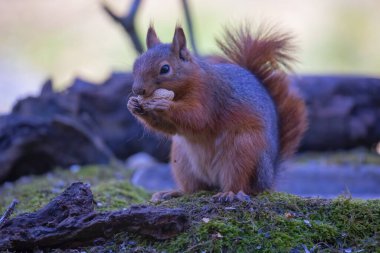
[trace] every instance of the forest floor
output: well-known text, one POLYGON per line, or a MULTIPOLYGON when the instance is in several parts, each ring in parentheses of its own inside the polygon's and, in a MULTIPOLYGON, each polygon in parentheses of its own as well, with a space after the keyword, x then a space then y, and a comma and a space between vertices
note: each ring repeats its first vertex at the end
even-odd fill
MULTIPOLYGON (((124 232, 110 237, 101 245, 70 249, 48 249, 47 252, 203 252, 357 252, 380 252, 380 200, 363 200, 351 198, 348 194, 332 199, 303 197, 281 192, 267 192, 255 197, 249 202, 215 203, 212 198, 213 192, 203 192, 154 204, 149 201, 150 195, 144 190, 129 183, 133 170, 118 166, 74 166, 69 170, 56 170, 45 175, 24 177, 12 183, 6 183, 0 186, 0 213, 4 212, 15 197, 19 202, 12 217, 25 212, 32 212, 38 210, 72 183, 78 181, 90 184, 96 203, 96 211, 116 210, 126 208, 133 204, 139 204, 184 209, 189 217, 189 225, 185 232, 172 239, 159 241, 124 232)), ((346 164, 348 158, 350 166, 356 163, 377 164, 379 158, 366 155, 358 162, 355 157, 339 154, 330 157, 326 155, 323 163, 346 164)), ((297 159, 297 164, 305 163, 312 155, 306 157, 301 155, 297 159)))

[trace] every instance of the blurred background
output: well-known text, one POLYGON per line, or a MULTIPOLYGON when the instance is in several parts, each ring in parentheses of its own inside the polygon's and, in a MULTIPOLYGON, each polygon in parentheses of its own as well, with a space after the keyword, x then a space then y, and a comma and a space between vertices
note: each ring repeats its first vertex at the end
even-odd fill
MULTIPOLYGON (((31 94, 37 94, 41 85, 48 77, 52 77, 54 88, 60 90, 69 85, 75 77, 79 76, 90 81, 99 82, 104 80, 113 70, 129 71, 137 54, 122 27, 116 24, 102 9, 101 3, 106 3, 116 14, 123 15, 131 4, 131 0, 107 0, 103 1, 85 0, 0 0, 0 113, 7 112, 16 99, 31 94)), ((269 0, 263 1, 241 0, 215 0, 211 1, 189 0, 193 18, 196 42, 201 53, 206 54, 218 52, 213 39, 221 34, 225 25, 246 21, 254 23, 267 22, 280 25, 282 29, 291 31, 295 36, 299 47, 298 56, 299 62, 295 69, 297 73, 324 74, 337 73, 360 74, 380 76, 380 54, 379 50, 380 40, 380 0, 318 0, 311 1, 293 0, 283 1, 269 0)), ((138 12, 136 22, 139 36, 143 41, 148 24, 153 21, 161 41, 171 41, 174 25, 179 22, 185 25, 184 16, 180 1, 172 0, 159 1, 144 0, 138 12)))

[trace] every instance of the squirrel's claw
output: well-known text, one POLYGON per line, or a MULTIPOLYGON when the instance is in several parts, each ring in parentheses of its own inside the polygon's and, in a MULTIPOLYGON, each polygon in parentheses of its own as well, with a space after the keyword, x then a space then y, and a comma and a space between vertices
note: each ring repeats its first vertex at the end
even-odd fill
POLYGON ((212 197, 215 203, 216 202, 232 202, 235 198, 235 194, 231 191, 227 192, 221 192, 216 194, 212 197))
POLYGON ((173 190, 169 191, 164 191, 158 192, 153 194, 151 200, 153 202, 159 202, 165 200, 167 200, 173 198, 179 197, 183 195, 183 192, 178 190, 173 190))
POLYGON ((127 106, 130 112, 132 112, 134 114, 139 114, 141 115, 145 113, 145 111, 142 106, 139 102, 139 100, 135 97, 131 97, 128 101, 127 106))
POLYGON ((243 202, 251 202, 251 198, 246 194, 242 191, 240 191, 236 194, 231 191, 227 191, 229 192, 221 192, 216 194, 212 197, 215 202, 232 202, 236 200, 243 202))

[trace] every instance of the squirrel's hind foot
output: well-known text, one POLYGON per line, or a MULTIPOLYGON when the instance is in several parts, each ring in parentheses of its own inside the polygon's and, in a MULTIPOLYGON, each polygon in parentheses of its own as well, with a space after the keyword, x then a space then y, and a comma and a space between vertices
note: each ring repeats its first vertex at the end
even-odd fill
POLYGON ((220 203, 232 202, 236 200, 243 202, 251 202, 251 200, 250 196, 246 194, 242 191, 240 191, 236 194, 231 191, 227 191, 229 192, 220 192, 216 194, 212 197, 215 203, 216 202, 222 202, 220 203))
POLYGON ((154 202, 158 202, 166 200, 173 198, 180 197, 184 194, 182 191, 178 190, 171 190, 169 191, 163 191, 157 192, 152 195, 151 201, 154 202))

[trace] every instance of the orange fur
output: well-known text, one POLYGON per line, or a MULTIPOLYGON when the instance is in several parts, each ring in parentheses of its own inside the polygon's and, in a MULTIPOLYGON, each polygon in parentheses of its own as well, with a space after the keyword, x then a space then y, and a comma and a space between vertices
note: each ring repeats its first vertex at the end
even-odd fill
POLYGON ((220 167, 222 180, 224 184, 222 189, 224 193, 230 191, 237 193, 241 190, 248 194, 256 194, 264 190, 258 182, 259 161, 261 154, 266 148, 267 144, 264 135, 264 129, 262 120, 252 109, 245 106, 240 107, 242 108, 237 109, 229 116, 229 120, 225 126, 227 129, 231 129, 229 135, 230 139, 226 142, 226 146, 220 148, 224 150, 223 161, 224 166, 220 167))
POLYGON ((165 112, 163 116, 177 126, 177 132, 185 137, 191 142, 193 146, 197 146, 201 149, 204 148, 206 152, 210 152, 208 160, 212 158, 216 161, 219 161, 218 172, 218 176, 205 177, 204 174, 212 174, 209 170, 212 165, 205 166, 206 171, 200 172, 195 172, 191 170, 190 159, 184 152, 182 144, 177 143, 175 139, 173 141, 171 155, 171 162, 174 176, 182 191, 187 193, 191 193, 199 190, 220 189, 224 192, 231 191, 237 194, 241 189, 246 193, 255 194, 263 190, 256 182, 258 177, 257 172, 261 152, 265 149, 266 145, 262 120, 252 109, 243 104, 228 104, 229 101, 223 101, 227 104, 225 109, 217 108, 215 104, 212 104, 209 98, 210 94, 216 92, 217 86, 206 85, 213 81, 206 77, 201 78, 198 73, 193 73, 191 80, 191 85, 186 89, 181 90, 171 108, 168 112, 165 112), (215 138, 221 134, 225 134, 226 138, 222 145, 216 150, 212 144, 215 138), (218 112, 219 117, 212 117, 214 112, 218 112))
POLYGON ((259 79, 269 92, 276 105, 279 118, 280 140, 280 154, 282 159, 286 158, 294 153, 301 140, 303 134, 307 128, 306 109, 304 102, 301 98, 290 89, 288 77, 284 69, 290 69, 290 63, 295 60, 291 54, 293 49, 291 42, 291 36, 278 32, 272 28, 266 29, 261 26, 256 34, 251 34, 249 27, 244 27, 239 30, 226 30, 224 40, 217 40, 218 44, 229 60, 249 70, 259 79))
MULTIPOLYGON (((222 79, 215 63, 233 63, 247 69, 258 78, 274 101, 278 115, 280 151, 281 158, 286 158, 294 152, 306 127, 306 110, 302 99, 291 92, 287 75, 283 69, 289 68, 289 62, 293 59, 289 53, 291 49, 289 36, 267 30, 260 30, 256 36, 251 35, 247 29, 242 29, 235 32, 227 29, 225 42, 218 41, 219 45, 228 57, 213 56, 205 58, 207 64, 190 54, 186 47, 186 40, 182 29, 177 26, 169 54, 168 45, 161 44, 152 27, 147 34, 147 43, 152 49, 136 61, 134 67, 134 86, 138 92, 144 87, 146 95, 150 94, 158 87, 172 90, 176 95, 167 107, 167 102, 159 101, 150 103, 161 103, 159 107, 155 105, 139 105, 130 100, 128 108, 148 126, 173 136, 171 159, 173 174, 181 190, 186 193, 190 193, 201 190, 217 189, 229 194, 236 194, 240 191, 251 194, 255 194, 271 188, 275 177, 278 156, 276 150, 269 141, 265 127, 268 120, 276 120, 275 114, 267 119, 262 114, 243 99, 231 96, 231 86, 222 79), (161 75, 160 68, 164 64, 169 64, 173 72, 161 75), (138 114, 140 106, 145 110, 145 114, 138 114), (166 108, 155 112, 154 108, 166 108)), ((157 199, 170 193, 158 193, 157 199)), ((235 84, 241 84, 236 80, 235 84)))
MULTIPOLYGON (((264 190, 259 184, 255 183, 258 178, 258 170, 260 154, 266 149, 266 143, 263 131, 263 127, 261 119, 252 112, 248 113, 252 109, 241 106, 229 111, 223 111, 220 118, 212 120, 213 127, 196 131, 194 134, 188 134, 195 130, 192 128, 185 128, 182 133, 186 136, 187 145, 177 139, 181 137, 174 137, 172 146, 171 157, 171 162, 174 176, 182 191, 190 193, 200 190, 219 189, 225 192, 232 192, 237 193, 242 189, 245 193, 256 194, 264 190), (183 149, 187 146, 191 146, 194 150, 200 150, 196 157, 205 156, 204 164, 197 166, 197 171, 192 171, 191 159, 196 159, 183 149), (219 136, 224 136, 220 145, 215 145, 215 138, 222 138, 219 136), (217 171, 211 171, 213 161, 218 163, 217 171)), ((190 106, 188 112, 190 116, 193 111, 190 106)), ((183 120, 183 114, 179 114, 180 120, 183 120)))

